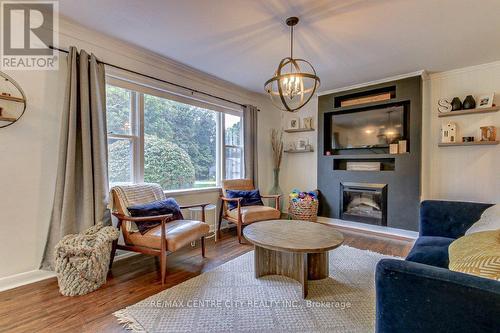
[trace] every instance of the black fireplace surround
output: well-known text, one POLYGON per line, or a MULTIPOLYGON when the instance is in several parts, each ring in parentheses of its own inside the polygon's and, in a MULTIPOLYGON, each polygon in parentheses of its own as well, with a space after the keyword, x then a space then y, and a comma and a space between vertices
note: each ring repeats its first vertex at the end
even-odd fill
POLYGON ((421 137, 422 117, 421 92, 422 80, 420 76, 416 76, 365 87, 318 96, 318 147, 317 151, 318 187, 321 194, 320 216, 409 230, 418 231, 418 219, 420 198, 421 166, 421 137), (376 109, 393 107, 395 105, 405 105, 404 138, 407 142, 407 154, 389 154, 389 149, 385 146, 377 146, 355 147, 355 149, 338 148, 332 144, 333 127, 331 122, 338 118, 332 116, 336 113, 342 114, 350 113, 361 121, 363 116, 369 113, 371 108, 376 109), (338 101, 370 94, 384 90, 392 91, 389 100, 342 107, 338 101), (353 162, 380 162, 380 170, 353 170, 346 167, 353 162), (381 185, 380 188, 373 189, 373 184, 381 185), (373 190, 367 192, 366 188, 373 190))
POLYGON ((351 183, 347 182, 345 183, 341 183, 340 204, 340 218, 344 220, 383 226, 387 226, 387 184, 381 184, 351 183))

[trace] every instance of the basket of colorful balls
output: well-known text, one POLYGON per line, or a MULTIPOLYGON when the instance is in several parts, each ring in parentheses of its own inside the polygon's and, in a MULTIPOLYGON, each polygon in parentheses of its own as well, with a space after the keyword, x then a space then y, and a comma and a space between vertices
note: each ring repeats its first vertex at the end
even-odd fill
POLYGON ((315 222, 317 221, 318 205, 319 205, 318 194, 316 191, 302 192, 295 188, 289 195, 289 210, 288 208, 289 217, 294 220, 303 220, 315 222))

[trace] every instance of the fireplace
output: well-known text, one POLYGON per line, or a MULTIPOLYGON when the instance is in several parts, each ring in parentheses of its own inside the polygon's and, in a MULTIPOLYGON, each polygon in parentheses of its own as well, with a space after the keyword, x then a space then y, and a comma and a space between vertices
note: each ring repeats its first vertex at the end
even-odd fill
POLYGON ((376 225, 387 226, 387 184, 352 183, 340 183, 340 218, 344 220, 359 222, 376 225))

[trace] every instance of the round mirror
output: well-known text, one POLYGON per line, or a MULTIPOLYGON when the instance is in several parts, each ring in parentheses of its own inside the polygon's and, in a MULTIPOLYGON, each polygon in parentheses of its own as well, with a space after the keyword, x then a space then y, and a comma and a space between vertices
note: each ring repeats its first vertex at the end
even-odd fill
POLYGON ((0 72, 0 128, 9 126, 19 120, 26 110, 26 97, 20 86, 14 80, 4 73, 0 72))

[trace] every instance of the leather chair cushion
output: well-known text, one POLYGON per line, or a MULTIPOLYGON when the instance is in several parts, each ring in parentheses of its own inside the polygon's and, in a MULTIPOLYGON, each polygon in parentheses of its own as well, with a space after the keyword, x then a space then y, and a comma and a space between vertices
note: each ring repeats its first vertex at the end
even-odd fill
MULTIPOLYGON (((206 235, 209 231, 209 224, 200 221, 188 220, 176 220, 167 223, 166 228, 167 250, 173 252, 188 244, 193 241, 197 240, 206 235)), ((138 232, 128 234, 128 242, 132 245, 147 247, 157 249, 161 249, 160 237, 161 239, 161 225, 148 230, 143 236, 138 232)))
MULTIPOLYGON (((258 221, 268 220, 279 219, 281 215, 280 211, 268 206, 244 206, 246 207, 241 207, 242 221, 243 224, 249 224, 258 221)), ((227 211, 227 215, 236 221, 238 217, 237 214, 237 209, 227 211)))

